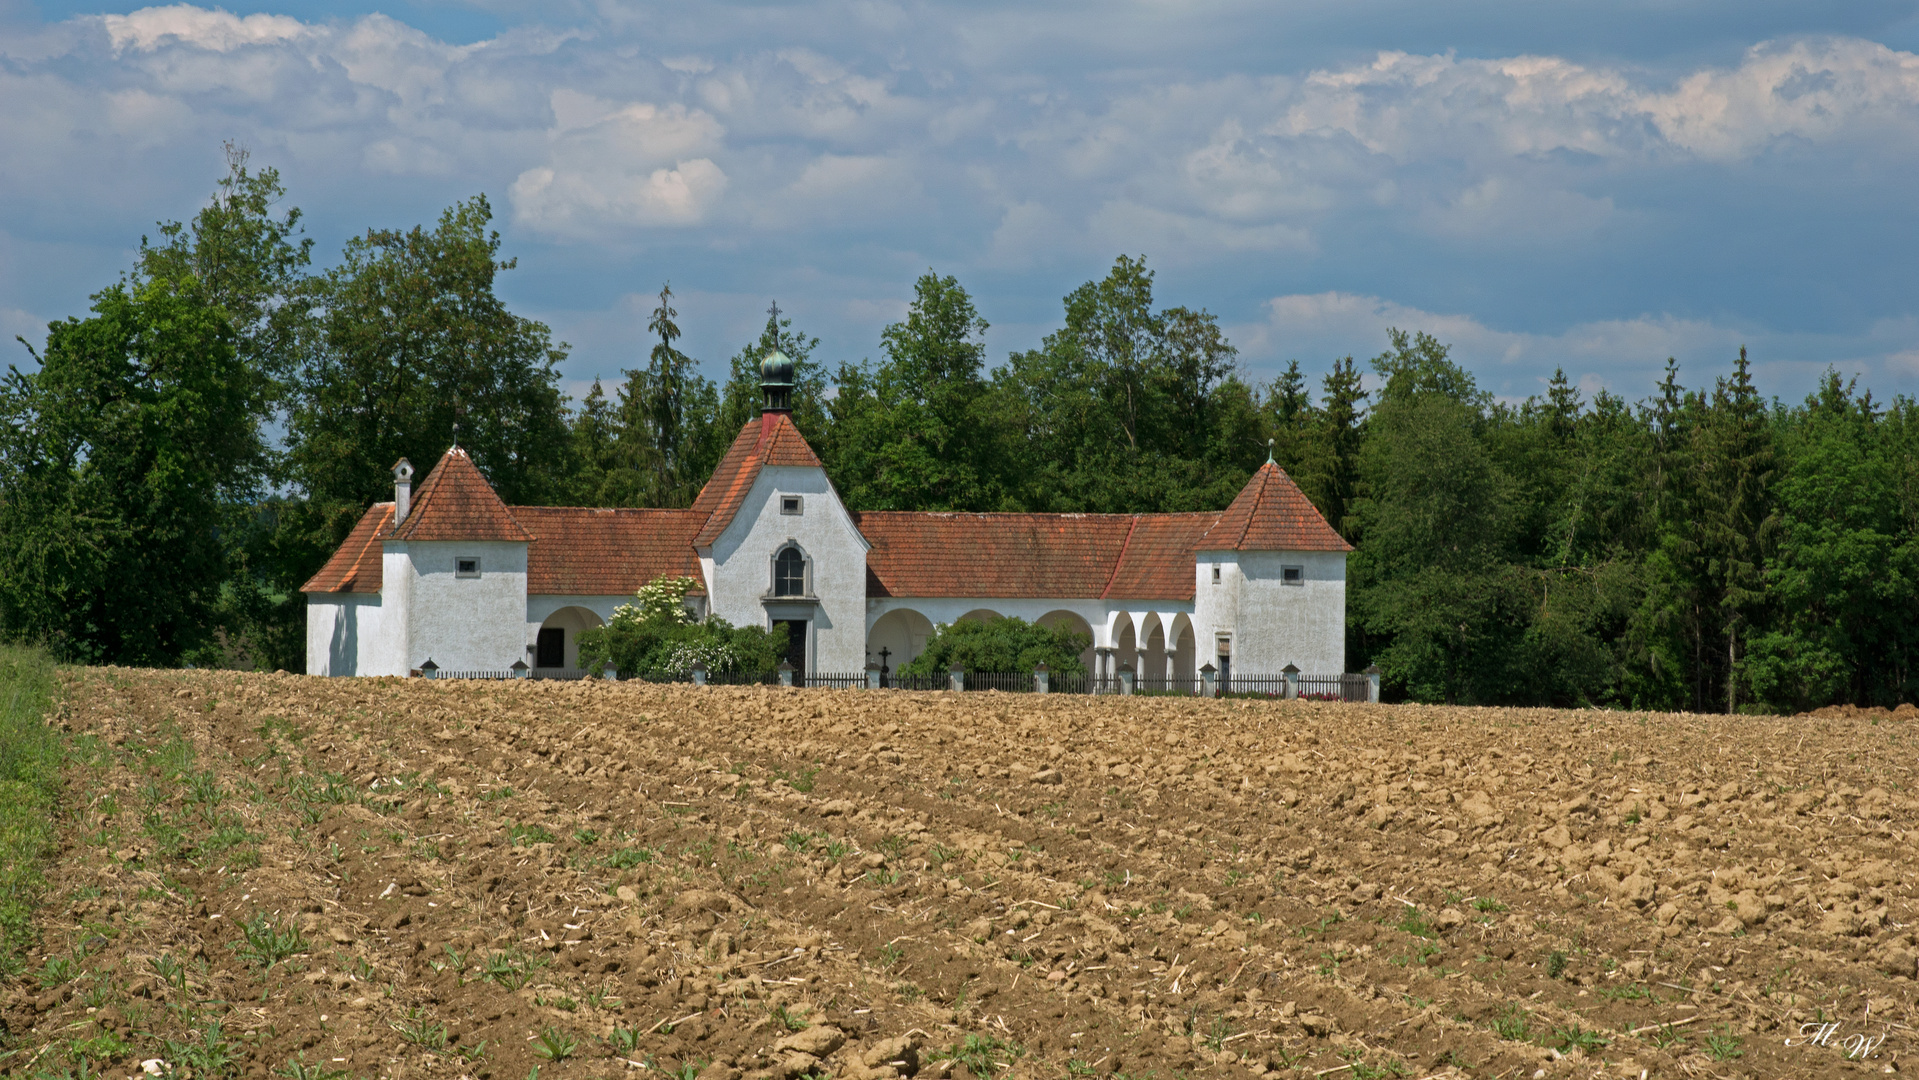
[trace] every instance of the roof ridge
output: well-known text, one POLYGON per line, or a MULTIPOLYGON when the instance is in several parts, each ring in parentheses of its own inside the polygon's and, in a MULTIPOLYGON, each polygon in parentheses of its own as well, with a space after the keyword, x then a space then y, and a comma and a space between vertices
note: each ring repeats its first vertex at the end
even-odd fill
MULTIPOLYGON (((1247 514, 1235 546, 1244 543, 1252 528, 1252 524, 1258 517, 1272 479, 1271 475, 1262 475, 1259 484, 1255 490, 1251 512, 1247 514)), ((1280 468, 1277 463, 1269 460, 1269 464, 1276 473, 1280 468)), ((1258 472, 1264 474, 1268 472, 1263 464, 1258 472)))
POLYGON ((1107 599, 1120 570, 1123 565, 1133 537, 1138 528, 1140 515, 1132 515, 1132 520, 1120 550, 1115 560, 1107 581, 1100 594, 1100 599, 1107 599))
POLYGON ((394 523, 384 537, 401 541, 467 540, 474 541, 498 540, 524 542, 532 538, 464 448, 453 447, 446 450, 419 487, 406 517, 394 523))

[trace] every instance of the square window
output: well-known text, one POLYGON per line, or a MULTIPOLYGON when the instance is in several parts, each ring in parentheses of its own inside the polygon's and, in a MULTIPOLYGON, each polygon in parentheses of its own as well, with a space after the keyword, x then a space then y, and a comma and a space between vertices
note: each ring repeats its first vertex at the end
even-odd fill
POLYGON ((1283 566, 1282 571, 1282 584, 1293 586, 1302 586, 1304 582, 1303 566, 1283 566))
POLYGON ((481 576, 480 561, 477 557, 458 557, 455 561, 456 578, 477 578, 481 576))
POLYGON ((802 497, 795 495, 786 495, 781 497, 781 507, 780 512, 784 515, 802 515, 802 497))

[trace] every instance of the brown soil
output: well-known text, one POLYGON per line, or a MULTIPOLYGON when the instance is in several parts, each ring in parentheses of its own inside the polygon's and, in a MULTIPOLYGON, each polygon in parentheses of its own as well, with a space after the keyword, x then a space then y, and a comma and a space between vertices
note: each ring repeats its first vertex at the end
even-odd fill
POLYGON ((4 999, 11 1074, 178 1069, 182 1075, 413 1077, 701 1077, 1185 1076, 1826 1076, 1898 1069, 1915 1025, 1910 717, 1793 719, 1061 696, 363 680, 95 669, 74 674, 59 720, 80 743, 40 967, 12 981, 4 999), (1852 1037, 1877 1040, 1860 1063, 1844 1057, 1852 1037), (1808 1046, 1801 1024, 1836 1023, 1808 1046))

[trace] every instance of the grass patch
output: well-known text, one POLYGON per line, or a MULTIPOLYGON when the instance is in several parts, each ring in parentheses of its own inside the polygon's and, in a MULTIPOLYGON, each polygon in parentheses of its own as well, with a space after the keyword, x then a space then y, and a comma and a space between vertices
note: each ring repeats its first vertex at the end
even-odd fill
POLYGON ((932 1055, 934 1060, 950 1060, 967 1071, 976 1080, 992 1080, 1000 1069, 1008 1066, 1022 1054, 1023 1048, 995 1037, 969 1034, 962 1041, 932 1055))
POLYGON ((0 971, 12 976, 24 970, 25 956, 38 942, 31 915, 44 887, 43 864, 54 843, 53 825, 65 748, 61 738, 46 720, 56 693, 55 665, 49 656, 39 649, 0 645, 0 971))

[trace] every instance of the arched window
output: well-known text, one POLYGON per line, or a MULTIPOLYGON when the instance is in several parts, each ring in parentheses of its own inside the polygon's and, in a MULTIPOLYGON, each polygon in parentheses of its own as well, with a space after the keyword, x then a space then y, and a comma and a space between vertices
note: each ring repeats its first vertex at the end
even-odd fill
POLYGON ((775 560, 774 575, 774 596, 806 596, 805 579, 805 560, 798 548, 788 547, 779 552, 775 560))

